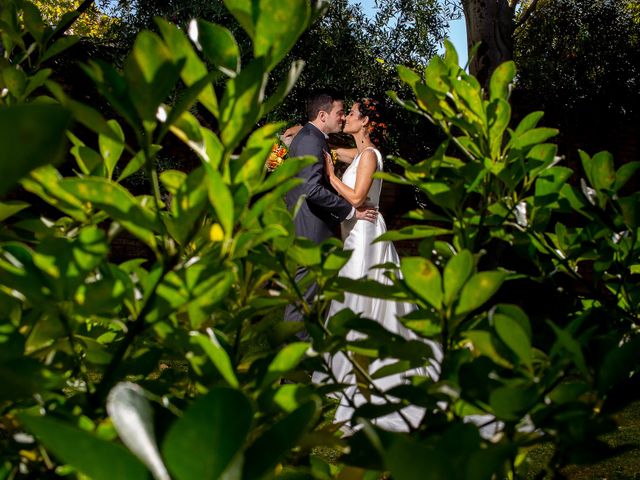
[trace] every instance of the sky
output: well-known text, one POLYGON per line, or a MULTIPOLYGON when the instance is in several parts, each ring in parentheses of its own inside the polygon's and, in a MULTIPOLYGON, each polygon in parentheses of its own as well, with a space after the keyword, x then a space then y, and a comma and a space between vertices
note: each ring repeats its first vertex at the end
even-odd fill
MULTIPOLYGON (((464 16, 459 19, 449 22, 449 31, 448 36, 454 45, 458 53, 460 66, 464 67, 467 61, 467 53, 466 30, 464 16)), ((368 15, 373 15, 375 12, 375 0, 350 0, 353 4, 360 3, 362 6, 364 12, 368 15)), ((439 53, 443 53, 444 49, 442 45, 440 45, 438 51, 439 53)))

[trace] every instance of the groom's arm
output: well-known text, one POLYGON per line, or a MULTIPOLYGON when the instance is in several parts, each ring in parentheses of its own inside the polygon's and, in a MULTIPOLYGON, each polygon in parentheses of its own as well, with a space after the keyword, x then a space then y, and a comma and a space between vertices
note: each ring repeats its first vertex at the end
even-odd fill
POLYGON ((316 138, 309 136, 303 142, 296 151, 296 155, 300 156, 307 155, 312 155, 318 159, 315 163, 303 169, 298 175, 306 180, 303 191, 306 196, 306 201, 323 210, 330 214, 339 222, 345 220, 352 212, 353 207, 345 200, 336 194, 325 186, 324 159, 323 151, 326 146, 316 138))

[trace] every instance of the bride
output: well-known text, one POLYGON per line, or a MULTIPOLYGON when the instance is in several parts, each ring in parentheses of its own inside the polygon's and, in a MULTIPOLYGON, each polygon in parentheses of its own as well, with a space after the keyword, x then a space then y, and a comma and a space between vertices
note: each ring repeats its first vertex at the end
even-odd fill
MULTIPOLYGON (((325 172, 333 188, 354 207, 367 206, 379 207, 382 180, 373 178, 374 172, 383 170, 383 158, 377 147, 386 131, 386 126, 381 117, 380 105, 372 99, 362 99, 354 103, 346 118, 343 132, 352 135, 356 143, 357 153, 340 180, 336 175, 331 157, 327 153, 325 161, 325 172)), ((381 214, 374 223, 353 218, 342 223, 341 230, 345 250, 353 250, 350 259, 340 272, 338 276, 354 279, 367 278, 382 283, 389 283, 381 268, 371 268, 389 262, 399 266, 399 258, 393 244, 387 241, 372 243, 376 238, 386 232, 386 225, 381 214)), ((370 374, 397 360, 389 358, 373 360, 369 363, 358 357, 345 352, 338 352, 329 359, 332 376, 317 372, 313 376, 314 383, 326 382, 330 379, 349 385, 336 395, 339 401, 334 421, 344 423, 343 431, 351 431, 349 424, 355 407, 366 402, 368 395, 359 390, 353 366, 354 361, 370 374)), ((374 320, 391 332, 411 340, 416 339, 415 334, 403 326, 398 319, 417 308, 411 304, 366 297, 346 292, 342 302, 334 301, 330 305, 327 319, 341 310, 348 308, 366 318, 374 320)), ((439 362, 442 356, 441 349, 437 344, 425 340, 432 348, 435 357, 429 367, 416 368, 399 374, 388 375, 374 381, 374 390, 368 400, 373 403, 386 403, 385 399, 374 392, 383 392, 408 381, 408 377, 415 375, 429 376, 436 381, 439 371, 439 362)), ((424 414, 424 409, 409 405, 397 412, 377 418, 372 422, 381 428, 392 431, 407 431, 410 423, 413 428, 418 426, 424 414)), ((352 331, 347 336, 348 342, 364 337, 361 333, 352 331)))

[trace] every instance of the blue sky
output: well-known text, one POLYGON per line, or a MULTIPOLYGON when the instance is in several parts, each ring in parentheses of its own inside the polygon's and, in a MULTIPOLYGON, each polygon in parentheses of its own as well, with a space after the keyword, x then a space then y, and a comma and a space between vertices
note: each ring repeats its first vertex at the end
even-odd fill
MULTIPOLYGON (((466 30, 464 17, 462 17, 458 20, 452 21, 449 24, 449 38, 455 46, 459 56, 459 64, 464 67, 467 61, 467 53, 466 30)), ((354 4, 359 3, 362 5, 363 9, 368 15, 374 14, 375 0, 349 0, 354 4)), ((441 44, 439 47, 439 52, 443 52, 444 50, 441 44)))

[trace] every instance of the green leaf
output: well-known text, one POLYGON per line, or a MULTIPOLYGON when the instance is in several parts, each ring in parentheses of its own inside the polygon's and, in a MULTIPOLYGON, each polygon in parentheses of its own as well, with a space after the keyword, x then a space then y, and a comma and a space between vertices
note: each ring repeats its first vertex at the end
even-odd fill
POLYGON ((622 188, 633 176, 640 167, 640 161, 634 161, 632 162, 626 163, 619 168, 616 172, 616 177, 615 182, 612 188, 613 191, 616 192, 622 188))
POLYGON ((37 195, 51 205, 78 221, 85 222, 87 219, 86 213, 88 210, 78 198, 64 190, 60 185, 62 177, 56 169, 50 165, 39 168, 31 172, 29 177, 22 180, 22 184, 26 190, 31 192, 37 195))
POLYGON ((356 280, 343 277, 338 277, 332 285, 334 289, 340 292, 349 292, 368 297, 400 301, 407 301, 407 294, 397 287, 377 282, 373 280, 360 279, 356 280))
POLYGON ((567 179, 574 173, 570 168, 558 166, 554 166, 543 171, 538 177, 535 183, 535 203, 539 206, 546 205, 554 202, 557 200, 560 191, 566 183, 567 179))
POLYGON ((150 213, 139 205, 135 198, 125 189, 119 185, 108 180, 99 178, 67 178, 61 182, 61 186, 68 192, 86 202, 90 202, 96 207, 104 211, 113 219, 152 248, 156 247, 155 233, 161 229, 156 218, 150 213))
POLYGON ((261 117, 266 115, 283 102, 284 98, 288 95, 296 83, 305 65, 305 62, 301 60, 295 60, 291 65, 287 75, 284 80, 281 81, 276 89, 263 104, 261 112, 261 117))
POLYGON ((32 170, 40 166, 56 162, 61 159, 64 153, 65 139, 64 133, 70 123, 71 117, 69 111, 54 105, 29 104, 0 108, 0 143, 2 147, 0 151, 0 195, 7 192, 23 177, 32 170))
POLYGON ((416 257, 406 257, 401 260, 401 268, 404 279, 411 290, 436 309, 441 309, 443 297, 441 274, 437 267, 430 261, 424 258, 416 257))
POLYGON ((553 347, 551 354, 558 354, 558 350, 565 350, 569 355, 573 362, 585 378, 589 378, 589 372, 580 343, 575 339, 571 332, 567 329, 563 329, 557 326, 552 321, 546 321, 552 328, 556 336, 556 342, 553 347))
POLYGON ((459 67, 459 60, 457 52, 453 43, 446 37, 444 40, 445 53, 444 58, 445 63, 451 68, 454 69, 459 67))
MULTIPOLYGON (((122 172, 119 176, 117 180, 119 182, 123 181, 126 178, 136 173, 139 169, 143 167, 146 159, 144 151, 140 151, 132 158, 131 158, 122 172)), ((152 145, 150 151, 150 156, 153 157, 163 148, 159 145, 152 145)))
POLYGON ((613 157, 611 153, 604 151, 598 153, 591 158, 591 176, 594 182, 592 185, 597 190, 610 190, 616 180, 616 174, 614 167, 613 157))
POLYGON ((446 306, 451 306, 456 299, 458 294, 469 277, 472 273, 474 268, 474 261, 471 252, 467 250, 462 250, 455 256, 451 258, 445 267, 444 272, 444 302, 446 306))
POLYGON ((493 390, 490 395, 489 402, 497 418, 507 421, 516 421, 522 418, 527 412, 531 405, 535 403, 536 397, 535 392, 530 388, 526 388, 505 386, 493 390))
POLYGON ((251 406, 245 395, 238 390, 225 388, 213 388, 205 395, 197 399, 185 412, 183 416, 172 425, 166 435, 162 448, 163 456, 169 469, 177 480, 211 480, 218 479, 242 449, 251 425, 253 414, 251 406))
POLYGON ((430 238, 451 233, 451 230, 425 225, 412 225, 414 226, 405 227, 399 230, 395 230, 389 231, 376 238, 374 242, 387 241, 393 241, 415 239, 430 238))
POLYGON ((286 373, 294 369, 304 357, 309 348, 309 344, 305 342, 295 342, 285 346, 285 347, 280 350, 269 366, 261 384, 263 388, 269 385, 273 382, 281 377, 286 373))
POLYGON ((450 467, 446 461, 447 456, 444 456, 433 448, 427 445, 399 435, 394 435, 394 440, 390 447, 383 450, 384 461, 385 465, 391 472, 394 479, 399 480, 444 480, 450 478, 450 467))
POLYGON ((44 53, 40 59, 40 62, 44 62, 49 59, 61 53, 76 44, 80 40, 80 36, 66 35, 54 42, 44 53))
POLYGON ((104 135, 99 135, 99 148, 107 169, 107 177, 111 179, 115 166, 124 150, 125 144, 124 139, 125 139, 123 130, 116 120, 109 120, 107 123, 111 130, 119 137, 120 141, 114 140, 114 139, 104 135))
POLYGON ((468 339, 473 344, 473 350, 476 355, 482 355, 487 357, 497 364, 508 368, 512 368, 511 364, 499 354, 494 343, 494 339, 491 333, 483 330, 467 330, 462 333, 463 337, 468 339))
POLYGON ((143 31, 137 36, 132 50, 125 63, 124 72, 125 78, 129 91, 128 95, 142 120, 155 121, 158 107, 175 87, 185 60, 174 63, 171 52, 157 35, 148 31, 143 31))
POLYGON ((511 140, 510 143, 511 148, 520 150, 531 147, 537 144, 543 143, 558 134, 558 130, 550 128, 535 128, 526 131, 519 135, 514 135, 511 140))
POLYGON ((255 126, 259 118, 261 102, 266 84, 267 76, 263 59, 255 59, 234 78, 229 80, 220 104, 221 115, 220 120, 221 127, 220 138, 228 150, 234 150, 240 142, 255 126))
POLYGON ((31 398, 35 394, 62 387, 64 383, 64 379, 41 364, 33 359, 22 356, 0 364, 0 401, 16 401, 31 398))
POLYGON ((500 158, 500 154, 503 143, 503 136, 506 129, 508 127, 511 115, 511 108, 508 102, 500 98, 494 100, 488 105, 487 112, 489 127, 489 137, 491 156, 492 159, 497 160, 500 158))
POLYGON ((634 194, 618 199, 618 203, 622 212, 623 221, 628 226, 633 229, 637 228, 640 224, 640 210, 639 206, 640 202, 640 192, 635 192, 634 194))
POLYGON ((268 58, 265 68, 270 71, 282 60, 291 49, 302 33, 306 30, 311 13, 309 1, 305 0, 259 0, 259 10, 255 27, 254 48, 254 54, 256 58, 264 56, 268 58))
POLYGON ((31 205, 25 202, 14 200, 8 200, 10 201, 0 202, 0 222, 3 222, 10 217, 23 210, 29 207, 31 205))
POLYGON ((171 210, 177 231, 175 232, 174 237, 181 245, 188 241, 193 232, 199 225, 198 221, 201 217, 204 209, 207 204, 207 179, 203 167, 198 167, 189 174, 184 182, 179 185, 171 205, 171 210))
POLYGON ((500 313, 494 313, 492 317, 493 324, 499 337, 516 355, 522 363, 530 369, 532 368, 533 353, 530 339, 526 332, 519 323, 508 316, 500 313))
POLYGON ((536 127, 538 123, 544 115, 544 111, 536 111, 526 115, 524 119, 522 119, 516 128, 514 135, 518 137, 528 131, 536 127))
POLYGON ((197 333, 196 333, 191 336, 190 342, 198 345, 202 348, 219 372, 231 387, 237 388, 239 387, 239 383, 236 377, 231 361, 227 352, 218 341, 214 333, 210 333, 210 337, 197 333))
POLYGON ((240 51, 237 43, 232 33, 227 29, 221 26, 200 19, 190 24, 189 33, 191 39, 213 64, 227 76, 234 77, 240 70, 240 51))
POLYGON ((319 413, 319 399, 304 404, 281 419, 259 437, 255 441, 246 451, 245 456, 247 460, 244 466, 242 478, 246 480, 251 480, 261 478, 271 471, 277 464, 297 443, 299 438, 309 429, 319 413))
POLYGON ((455 314, 461 316, 466 315, 487 302, 498 290, 506 278, 506 273, 498 271, 487 271, 478 273, 472 276, 465 284, 462 290, 459 301, 455 309, 455 314))
MULTIPOLYGON (((180 75, 185 84, 190 87, 209 75, 205 64, 198 58, 185 34, 173 24, 162 19, 157 18, 156 21, 167 46, 176 62, 185 62, 180 75)), ((210 84, 203 88, 198 97, 199 101, 217 118, 219 115, 218 101, 213 86, 210 84)), ((212 77, 211 82, 215 81, 216 77, 212 77)))
POLYGON ((258 3, 254 0, 224 0, 225 6, 247 33, 252 40, 254 39, 256 18, 257 14, 256 7, 259 8, 258 3))
POLYGON ((283 124, 272 124, 270 123, 253 132, 250 136, 241 154, 238 159, 234 160, 231 164, 232 175, 234 179, 234 183, 244 183, 250 191, 254 190, 255 186, 259 185, 265 174, 265 162, 273 147, 278 130, 282 128, 283 124))
POLYGON ((229 188, 224 182, 220 173, 212 168, 206 168, 206 172, 209 180, 207 183, 209 200, 214 209, 225 234, 225 238, 230 238, 233 233, 234 223, 234 203, 232 195, 229 188))
POLYGON ((516 71, 515 63, 512 61, 508 61, 499 65, 495 70, 491 76, 489 88, 490 96, 491 101, 498 99, 506 100, 509 95, 509 86, 513 81, 516 71))
POLYGON ((48 417, 36 417, 20 413, 19 418, 31 432, 35 434, 46 447, 63 462, 73 466, 86 475, 96 480, 111 480, 118 478, 135 480, 139 479, 144 480, 148 478, 147 470, 133 455, 120 445, 99 438, 93 434, 60 420, 48 417))

